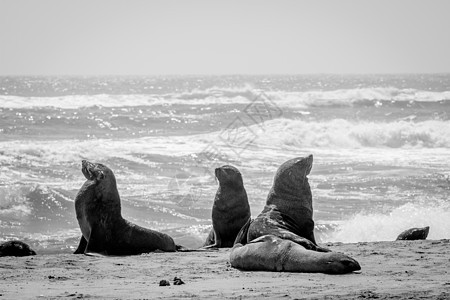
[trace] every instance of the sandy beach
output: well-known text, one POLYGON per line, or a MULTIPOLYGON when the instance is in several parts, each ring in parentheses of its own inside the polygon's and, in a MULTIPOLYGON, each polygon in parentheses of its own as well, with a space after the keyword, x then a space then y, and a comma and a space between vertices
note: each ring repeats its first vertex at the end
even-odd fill
POLYGON ((86 298, 139 299, 178 299, 182 298, 205 299, 258 299, 263 298, 304 299, 450 299, 450 240, 438 240, 379 242, 348 244, 335 243, 326 245, 333 251, 345 253, 358 260, 362 268, 361 272, 344 275, 329 275, 323 274, 259 272, 245 272, 232 268, 229 263, 229 248, 212 252, 159 253, 122 257, 95 257, 67 254, 41 255, 26 257, 0 257, 1 276, 0 299, 51 299, 55 298, 74 299, 86 298), (180 277, 185 284, 173 285, 173 277, 180 277), (160 280, 168 280, 171 286, 159 286, 160 280))
POLYGON ((0 300, 47 299, 359 299, 450 299, 450 36, 442 33, 450 29, 450 0, 287 1, 260 0, 114 1, 0 0, 0 127, 0 300), (301 269, 340 273, 362 268, 343 275, 239 270, 230 265, 231 248, 199 249, 204 246, 231 246, 236 241, 256 241, 252 246, 233 253, 233 266, 288 270, 301 269), (327 251, 308 242, 345 255, 317 255, 278 238, 307 243, 306 248, 327 251), (29 246, 18 250, 34 256, 10 257, 8 245, 24 246, 19 241, 29 246), (395 240, 410 229, 426 240, 395 240))

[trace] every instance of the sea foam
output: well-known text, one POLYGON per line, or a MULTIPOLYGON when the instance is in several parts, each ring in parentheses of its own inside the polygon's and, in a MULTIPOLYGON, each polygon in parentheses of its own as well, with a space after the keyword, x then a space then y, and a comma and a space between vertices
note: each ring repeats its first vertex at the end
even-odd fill
POLYGON ((367 147, 376 148, 380 147, 391 148, 413 147, 424 148, 450 148, 450 121, 442 121, 432 120, 420 122, 409 122, 405 121, 385 122, 352 121, 341 119, 335 119, 327 121, 309 121, 286 119, 277 119, 269 121, 264 124, 264 130, 258 130, 259 126, 255 125, 251 127, 252 131, 243 128, 239 129, 241 134, 249 139, 253 136, 256 136, 255 144, 266 144, 271 145, 275 144, 279 147, 289 149, 301 147, 335 148, 362 148, 367 147))
POLYGON ((297 107, 326 106, 339 105, 350 106, 363 101, 371 101, 375 103, 378 101, 407 102, 413 101, 424 102, 436 102, 450 100, 450 91, 438 92, 413 89, 400 89, 392 87, 381 88, 380 86, 373 88, 340 89, 331 91, 323 91, 319 90, 300 92, 274 92, 270 91, 266 93, 274 102, 281 106, 297 107))
MULTIPOLYGON (((180 136, 161 136, 126 139, 61 140, 49 141, 8 141, 0 142, 0 161, 5 169, 16 163, 18 159, 31 167, 42 168, 58 163, 63 165, 86 159, 102 161, 111 158, 120 158, 132 162, 153 167, 154 163, 142 158, 140 154, 178 157, 200 153, 212 145, 220 152, 232 152, 235 141, 226 139, 232 135, 240 141, 238 152, 243 154, 245 146, 250 146, 246 152, 256 151, 275 148, 290 151, 296 151, 300 149, 365 149, 375 149, 379 148, 392 149, 443 149, 450 148, 450 121, 438 121, 408 122, 404 121, 375 123, 363 121, 359 122, 340 119, 319 122, 287 119, 276 119, 264 123, 262 127, 258 125, 236 128, 234 132, 216 131, 208 133, 180 136)), ((10 172, 17 172, 16 168, 5 170, 0 179, 10 172)))
POLYGON ((367 213, 365 212, 359 213, 346 220, 342 221, 332 233, 327 236, 322 236, 323 242, 345 242, 349 243, 358 242, 384 241, 395 240, 398 235, 405 230, 412 228, 430 226, 428 239, 446 239, 450 238, 450 204, 443 201, 435 203, 408 203, 393 209, 387 213, 367 213))
POLYGON ((350 106, 362 101, 391 101, 395 102, 400 101, 435 102, 450 100, 450 91, 437 92, 413 89, 401 89, 392 87, 356 88, 352 89, 322 90, 314 90, 297 92, 256 89, 246 84, 241 87, 225 88, 214 87, 202 90, 195 89, 190 91, 168 93, 164 94, 124 94, 70 95, 50 97, 29 97, 6 95, 0 95, 0 108, 11 108, 15 109, 37 107, 51 107, 67 109, 72 109, 97 106, 102 107, 124 107, 166 105, 185 105, 240 104, 249 104, 263 94, 280 107, 293 107, 302 108, 320 106, 343 105, 350 106))

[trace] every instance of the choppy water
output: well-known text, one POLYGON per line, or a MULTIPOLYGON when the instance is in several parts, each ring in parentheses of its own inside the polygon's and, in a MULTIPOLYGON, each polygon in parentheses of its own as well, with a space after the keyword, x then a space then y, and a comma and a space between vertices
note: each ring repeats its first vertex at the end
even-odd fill
POLYGON ((73 199, 85 179, 80 170, 82 158, 106 164, 115 172, 122 201, 124 217, 138 224, 169 233, 177 242, 190 247, 199 247, 209 229, 212 203, 217 186, 212 174, 215 167, 225 164, 236 165, 243 174, 253 216, 261 211, 275 171, 280 164, 293 157, 314 154, 314 165, 309 177, 313 192, 316 233, 320 242, 333 241, 346 242, 392 240, 402 231, 411 227, 430 226, 429 239, 450 238, 450 75, 433 75, 335 76, 327 75, 295 76, 209 76, 60 78, 56 77, 0 77, 0 241, 17 238, 27 241, 40 253, 71 251, 77 246, 80 233, 75 216, 73 199))

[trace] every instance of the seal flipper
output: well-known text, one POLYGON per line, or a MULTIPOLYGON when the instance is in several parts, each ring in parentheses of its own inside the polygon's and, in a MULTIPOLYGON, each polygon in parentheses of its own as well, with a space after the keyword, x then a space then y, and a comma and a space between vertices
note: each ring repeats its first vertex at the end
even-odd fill
POLYGON ((87 240, 87 245, 84 254, 90 255, 94 255, 98 254, 107 255, 106 242, 104 228, 101 226, 96 226, 94 225, 91 229, 91 230, 88 242, 87 240))
POLYGON ((213 244, 214 244, 215 240, 214 239, 214 231, 212 227, 205 242, 203 245, 203 247, 206 246, 213 244))
POLYGON ((284 230, 274 235, 282 239, 289 240, 305 248, 305 249, 320 252, 331 252, 331 250, 321 247, 317 245, 308 239, 299 236, 289 231, 285 230, 284 230))
POLYGON ((261 236, 253 240, 248 242, 249 244, 253 244, 265 242, 271 242, 275 239, 277 239, 277 237, 272 235, 263 235, 265 236, 261 236))
POLYGON ((234 245, 239 243, 240 244, 244 245, 248 243, 248 234, 249 228, 251 224, 253 221, 250 217, 248 220, 243 226, 239 232, 233 244, 234 245))
POLYGON ((78 248, 77 248, 73 254, 84 254, 88 243, 87 242, 83 235, 82 235, 80 240, 78 248))
POLYGON ((307 228, 300 228, 296 222, 288 215, 281 212, 281 211, 277 210, 281 216, 284 222, 286 227, 289 231, 294 233, 292 237, 291 236, 286 238, 302 246, 307 249, 320 252, 332 252, 329 249, 319 246, 315 240, 313 231, 314 229, 314 221, 310 220, 303 225, 307 228), (311 242, 313 245, 312 247, 307 244, 309 244, 307 241, 311 242))
POLYGON ((213 227, 213 229, 212 230, 214 238, 214 243, 206 246, 202 247, 203 249, 220 248, 222 243, 222 241, 220 236, 213 227))

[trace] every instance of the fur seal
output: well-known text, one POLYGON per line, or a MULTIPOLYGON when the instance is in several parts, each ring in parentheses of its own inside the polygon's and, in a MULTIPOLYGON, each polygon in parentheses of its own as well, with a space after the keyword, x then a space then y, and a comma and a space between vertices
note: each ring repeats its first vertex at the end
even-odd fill
POLYGON ((31 249, 29 245, 23 242, 19 241, 9 241, 1 244, 0 245, 0 257, 5 256, 25 256, 36 255, 35 251, 31 249))
POLYGON ((427 238, 429 231, 429 226, 425 226, 427 227, 419 228, 413 228, 406 230, 399 235, 396 240, 424 240, 427 238))
POLYGON ((87 180, 80 189, 75 200, 75 207, 77 219, 82 233, 82 236, 78 247, 74 254, 130 255, 139 254, 158 250, 170 252, 176 251, 176 246, 172 238, 166 234, 138 226, 124 219, 121 214, 121 204, 115 177, 112 171, 105 165, 82 160, 82 172, 87 180))
POLYGON ((212 209, 212 220, 213 226, 203 246, 209 248, 218 247, 216 248, 232 247, 237 236, 242 227, 250 218, 251 213, 246 191, 243 184, 243 179, 241 174, 237 168, 229 165, 225 165, 215 169, 215 175, 219 182, 219 186, 215 196, 214 203, 212 209))
POLYGON ((310 155, 306 157, 300 157, 289 160, 281 165, 278 169, 274 178, 273 185, 268 195, 265 207, 255 220, 244 226, 236 239, 235 243, 245 244, 259 237, 270 234, 280 238, 290 240, 300 245, 309 250, 327 252, 330 250, 318 246, 315 240, 314 233, 313 209, 312 204, 312 195, 307 176, 310 173, 314 156, 310 155))
POLYGON ((253 240, 244 246, 238 242, 232 249, 230 255, 230 262, 233 267, 243 270, 252 271, 275 271, 298 272, 337 274, 344 274, 362 269, 357 261, 341 253, 331 252, 326 253, 308 250, 291 240, 283 239, 273 235, 265 235, 253 240))

